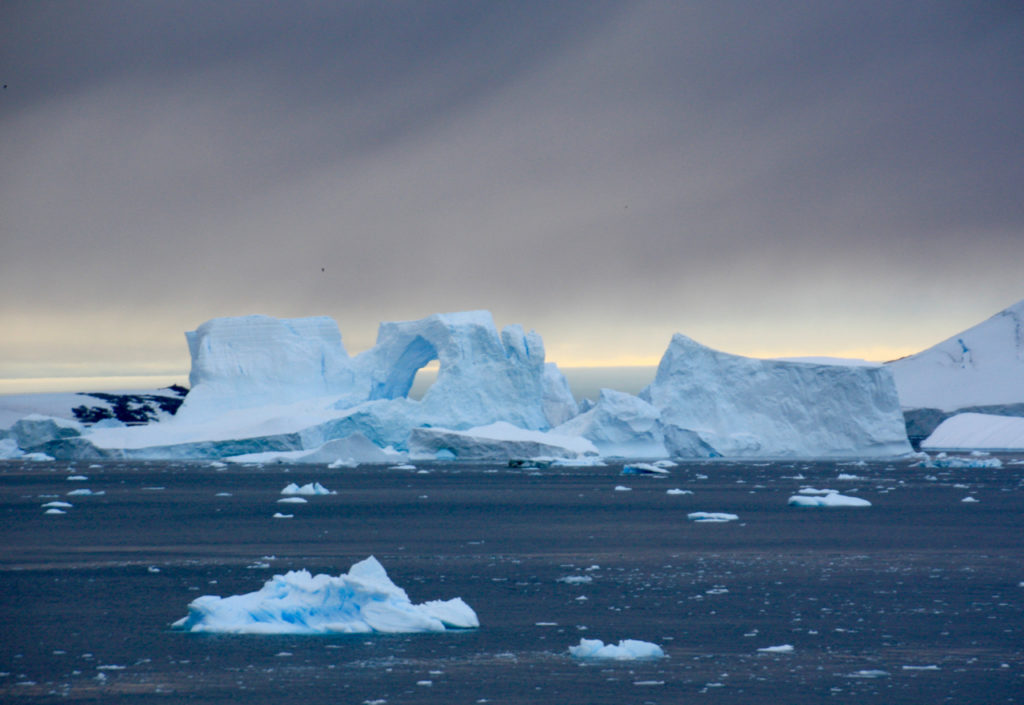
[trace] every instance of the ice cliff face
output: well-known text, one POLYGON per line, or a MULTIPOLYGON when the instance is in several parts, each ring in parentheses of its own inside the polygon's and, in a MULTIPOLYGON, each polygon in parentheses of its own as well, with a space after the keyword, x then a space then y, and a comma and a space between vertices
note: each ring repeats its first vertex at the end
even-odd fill
POLYGON ((885 368, 754 359, 723 353, 704 346, 683 335, 674 336, 659 365, 654 382, 639 395, 657 409, 668 452, 676 456, 789 457, 892 456, 910 452, 892 376, 885 368))
POLYGON ((894 376, 901 404, 906 409, 932 408, 948 411, 966 408, 1024 403, 1024 301, 1020 301, 985 321, 923 351, 886 364, 894 376))
POLYGON ((292 402, 315 397, 348 395, 355 391, 357 380, 352 363, 343 346, 337 324, 328 317, 284 319, 256 315, 242 317, 213 319, 185 334, 191 356, 190 391, 178 412, 179 419, 199 420, 220 414, 228 410, 292 402))

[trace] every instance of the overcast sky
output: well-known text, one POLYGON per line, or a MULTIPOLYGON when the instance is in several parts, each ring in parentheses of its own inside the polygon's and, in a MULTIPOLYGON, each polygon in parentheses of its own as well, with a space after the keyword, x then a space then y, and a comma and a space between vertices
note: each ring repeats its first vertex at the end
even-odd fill
POLYGON ((253 313, 336 317, 350 353, 372 345, 378 321, 420 318, 435 312, 487 308, 500 325, 519 322, 543 335, 550 358, 564 365, 655 363, 676 331, 726 351, 752 355, 832 354, 883 359, 925 348, 1024 297, 1024 5, 1019 0, 804 2, 262 2, 53 2, 5 0, 0 6, 0 280, 0 377, 188 372, 184 332, 212 317, 253 313))

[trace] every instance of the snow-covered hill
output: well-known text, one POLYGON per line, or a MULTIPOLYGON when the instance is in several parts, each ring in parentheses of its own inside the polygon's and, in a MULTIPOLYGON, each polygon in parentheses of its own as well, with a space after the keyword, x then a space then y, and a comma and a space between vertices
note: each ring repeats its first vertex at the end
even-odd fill
POLYGON ((924 351, 886 364, 894 376, 902 409, 936 409, 946 412, 967 408, 1024 403, 1024 299, 984 321, 924 351))

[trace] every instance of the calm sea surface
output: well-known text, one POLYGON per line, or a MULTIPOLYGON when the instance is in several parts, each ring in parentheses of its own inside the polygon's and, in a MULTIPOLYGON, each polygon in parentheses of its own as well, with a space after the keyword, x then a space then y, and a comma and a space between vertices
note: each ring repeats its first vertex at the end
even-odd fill
POLYGON ((928 470, 901 463, 684 463, 668 477, 622 476, 619 465, 587 469, 511 470, 500 465, 420 464, 417 470, 213 466, 176 463, 0 463, 0 702, 253 703, 1001 703, 1024 702, 1024 465, 1005 455, 1000 469, 928 470), (481 629, 435 635, 298 637, 192 635, 169 628, 197 595, 250 593, 275 573, 301 568, 335 575, 373 554, 415 602, 460 596, 479 613, 481 629), (614 641, 629 637, 657 642, 669 656, 657 662, 579 663, 567 653, 583 637, 614 641), (870 508, 814 510, 787 507, 787 497, 808 484, 870 499, 870 508), (277 504, 285 483, 315 481, 338 493, 299 505, 277 504), (739 521, 712 524, 687 521, 691 511, 734 512, 739 521), (46 515, 41 505, 54 499, 73 503, 65 515, 46 515), (768 653, 758 649, 789 644, 792 653, 768 653), (67 496, 80 488, 103 494, 67 496), (294 519, 272 519, 278 511, 294 514, 294 519))

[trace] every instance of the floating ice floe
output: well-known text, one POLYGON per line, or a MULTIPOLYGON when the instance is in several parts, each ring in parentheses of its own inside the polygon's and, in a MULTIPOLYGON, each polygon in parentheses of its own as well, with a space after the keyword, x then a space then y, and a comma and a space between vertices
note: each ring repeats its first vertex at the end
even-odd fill
POLYGON ((966 503, 977 503, 980 501, 979 500, 972 496, 967 496, 961 500, 961 502, 966 503))
POLYGON ((606 645, 603 641, 596 639, 581 639, 579 645, 569 647, 569 651, 572 656, 579 659, 622 660, 651 660, 665 657, 665 653, 659 645, 649 642, 631 639, 623 639, 616 645, 610 643, 606 645))
POLYGON ((711 512, 692 512, 687 515, 689 520, 700 523, 721 523, 731 521, 738 520, 738 515, 729 513, 711 512))
POLYGON ((89 477, 82 475, 71 475, 66 478, 67 481, 87 481, 89 477))
POLYGON ((85 488, 70 491, 65 494, 68 496, 100 496, 106 493, 103 491, 95 491, 85 488))
POLYGON ((304 504, 308 502, 305 498, 296 496, 289 496, 277 500, 278 504, 279 503, 304 504))
POLYGON ((688 494, 692 496, 693 492, 689 490, 685 490, 678 488, 673 488, 666 491, 666 494, 671 495, 686 495, 688 494))
POLYGON ((294 518, 294 514, 286 514, 279 512, 275 512, 272 516, 272 518, 279 519, 289 519, 294 518))
POLYGON ((227 597, 207 595, 190 602, 188 615, 174 623, 174 627, 193 632, 206 632, 262 634, 384 633, 440 632, 448 628, 464 629, 479 627, 477 615, 461 598, 413 604, 404 591, 392 582, 381 564, 372 556, 353 565, 347 574, 332 576, 321 574, 314 576, 303 570, 273 576, 259 591, 227 597))
POLYGON ((296 495, 317 496, 335 494, 318 482, 314 482, 300 486, 295 483, 290 483, 281 490, 281 495, 296 495))
POLYGON ((40 505, 44 508, 54 508, 63 509, 70 508, 73 506, 71 503, 60 501, 51 501, 40 505))
POLYGON ((883 678, 889 677, 889 672, 879 669, 865 669, 846 674, 846 678, 870 679, 883 678))
POLYGON ((843 495, 834 490, 819 490, 812 488, 805 488, 800 490, 800 494, 789 497, 788 502, 789 506, 814 508, 825 507, 864 507, 871 506, 870 501, 857 497, 843 495))
POLYGON ((64 510, 56 508, 50 508, 45 511, 44 514, 51 515, 62 515, 67 513, 64 510))
POLYGON ((625 486, 621 485, 617 485, 614 489, 614 491, 623 492, 627 492, 632 491, 632 488, 625 486))
POLYGON ((655 464, 643 463, 624 464, 621 475, 643 475, 666 476, 670 474, 668 470, 655 464))
POLYGON ((781 644, 783 645, 778 645, 759 648, 757 652, 770 653, 790 653, 795 650, 792 644, 781 644))
POLYGON ((836 479, 840 481, 860 481, 864 479, 863 477, 854 474, 844 473, 839 473, 836 479))
POLYGON ((967 457, 955 456, 950 456, 943 452, 933 457, 924 456, 927 458, 916 465, 923 468, 999 468, 1003 467, 1001 460, 997 458, 978 456, 967 457))

